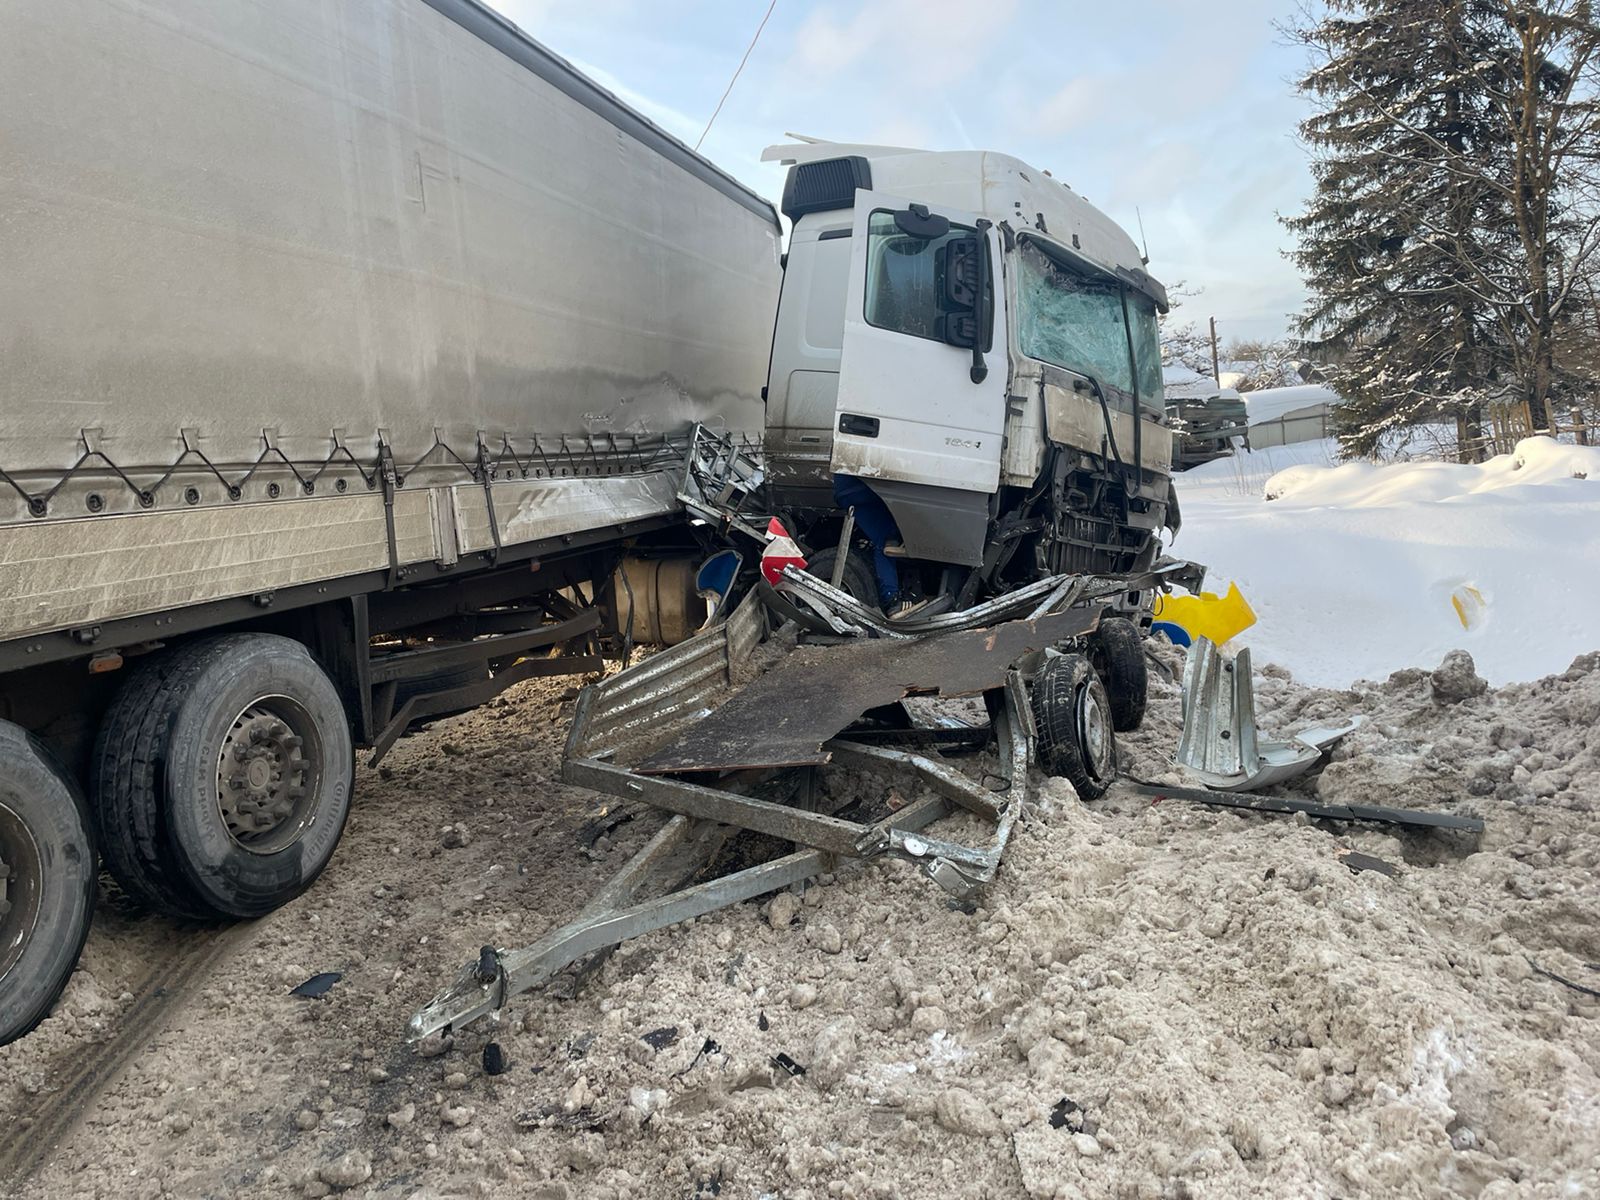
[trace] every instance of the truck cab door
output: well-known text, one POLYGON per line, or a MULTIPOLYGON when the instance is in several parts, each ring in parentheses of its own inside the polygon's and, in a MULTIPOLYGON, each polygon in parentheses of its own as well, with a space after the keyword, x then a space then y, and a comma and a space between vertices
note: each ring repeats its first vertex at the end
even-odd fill
POLYGON ((981 231, 975 214, 940 207, 916 205, 881 192, 857 191, 830 470, 864 479, 990 494, 998 487, 1007 398, 1008 361, 999 233, 991 227, 981 231), (986 269, 985 328, 977 330, 988 372, 975 383, 971 345, 952 344, 976 326, 971 314, 962 326, 962 301, 976 299, 977 267, 986 269), (977 256, 978 238, 987 241, 987 254, 977 256))

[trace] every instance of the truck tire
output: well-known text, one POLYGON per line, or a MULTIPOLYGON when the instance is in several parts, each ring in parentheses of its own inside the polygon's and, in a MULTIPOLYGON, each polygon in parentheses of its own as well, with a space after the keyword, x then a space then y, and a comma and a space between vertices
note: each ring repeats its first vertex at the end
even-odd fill
POLYGON ((1116 776, 1116 750, 1108 697, 1104 687, 1087 658, 1070 653, 1051 658, 1036 677, 1032 690, 1032 705, 1037 735, 1036 751, 1039 767, 1048 774, 1069 779, 1081 800, 1095 800, 1106 792, 1116 776))
MULTIPOLYGON (((842 590, 861 603, 876 610, 880 605, 880 597, 872 564, 858 551, 850 550, 840 585, 842 590)), ((820 550, 808 560, 807 572, 831 583, 838 552, 837 545, 820 550)))
POLYGON ((1089 639, 1089 658, 1104 685, 1109 699, 1113 726, 1118 733, 1139 729, 1145 714, 1148 695, 1148 670, 1141 636, 1135 623, 1127 617, 1103 617, 1097 630, 1089 639))
POLYGON ((190 643, 131 678, 105 717, 96 749, 94 808, 106 865, 127 891, 146 906, 169 915, 201 919, 258 917, 302 893, 321 874, 339 841, 349 812, 355 757, 346 714, 332 682, 298 641, 267 634, 233 634, 190 643))
POLYGON ((96 894, 97 866, 86 805, 76 786, 44 746, 17 726, 0 721, 0 1046, 20 1038, 46 1017, 68 981, 89 931, 96 894))

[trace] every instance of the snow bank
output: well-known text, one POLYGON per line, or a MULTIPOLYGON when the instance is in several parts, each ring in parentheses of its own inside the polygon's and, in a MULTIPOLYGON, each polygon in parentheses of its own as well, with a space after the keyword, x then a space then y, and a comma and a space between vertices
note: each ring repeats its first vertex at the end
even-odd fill
POLYGON ((1267 483, 1264 493, 1266 500, 1288 499, 1300 504, 1365 507, 1414 502, 1446 502, 1494 491, 1586 479, 1600 481, 1600 448, 1560 444, 1545 436, 1520 441, 1513 454, 1497 456, 1482 464, 1466 465, 1441 462, 1388 463, 1350 462, 1330 468, 1317 465, 1292 466, 1280 472, 1267 483))
MULTIPOLYGON (((403 739, 380 773, 357 767, 358 820, 314 893, 249 927, 198 981, 164 1033, 142 1027, 134 991, 170 983, 172 923, 133 915, 97 922, 63 1007, 35 1034, 0 1053, 0 1130, 43 1136, 27 1125, 74 1066, 137 1028, 123 1076, 83 1105, 86 1117, 16 1195, 37 1198, 223 1195, 292 1200, 324 1194, 319 1177, 351 1150, 372 1157, 373 1180, 338 1195, 362 1198, 508 1196, 609 1200, 885 1197, 1005 1200, 1123 1197, 1571 1200, 1600 1196, 1600 1003, 1534 969, 1592 987, 1600 893, 1600 655, 1567 675, 1439 705, 1425 677, 1399 677, 1351 698, 1260 675, 1259 716, 1273 737, 1360 711, 1370 719, 1287 793, 1326 804, 1381 803, 1483 816, 1488 831, 1469 840, 1259 816, 1114 791, 1087 806, 1058 778, 1033 789, 997 877, 972 906, 955 904, 907 860, 842 863, 830 880, 728 908, 625 943, 581 984, 566 975, 513 1000, 500 1019, 473 1023, 424 1059, 397 1042, 408 1015, 489 941, 523 946, 570 919, 659 827, 560 779, 568 679, 530 680, 489 705, 403 739), (345 979, 316 1003, 286 994, 314 968, 339 964, 345 979), (467 849, 443 847, 441 830, 464 821, 477 835, 467 849), (1388 862, 1396 876, 1340 864, 1348 850, 1388 862), (512 1070, 490 1077, 481 1066, 491 1038, 512 1070), (608 830, 581 854, 577 834, 608 830), (81 1013, 95 981, 99 1012, 81 1013)), ((1129 775, 1169 782, 1182 719, 1177 685, 1154 673, 1145 723, 1117 740, 1129 775)), ((830 767, 828 796, 885 812, 885 778, 830 767)), ((982 845, 993 827, 962 811, 928 831, 982 845)), ((932 795, 921 780, 899 775, 904 800, 932 795)))
POLYGON ((1595 601, 1600 594, 1600 451, 1533 437, 1520 443, 1515 452, 1476 466, 1430 463, 1322 465, 1313 456, 1331 452, 1326 442, 1274 449, 1271 461, 1283 462, 1286 450, 1312 457, 1270 476, 1253 495, 1245 494, 1246 478, 1228 474, 1230 464, 1251 466, 1261 453, 1211 464, 1178 478, 1184 525, 1173 551, 1211 566, 1210 589, 1236 581, 1258 614, 1259 623, 1241 637, 1260 663, 1277 662, 1308 683, 1338 687, 1407 667, 1434 667, 1452 647, 1471 651, 1481 674, 1497 685, 1563 671, 1576 655, 1600 647, 1595 601))
POLYGON ((1178 476, 1180 500, 1186 511, 1192 499, 1205 496, 1262 498, 1268 480, 1292 467, 1307 465, 1326 468, 1339 465, 1338 441, 1330 438, 1248 450, 1237 446, 1233 456, 1219 459, 1194 467, 1178 476))
POLYGON ((1204 375, 1181 363, 1163 365, 1164 395, 1167 400, 1184 399, 1207 399, 1219 395, 1229 399, 1242 399, 1241 394, 1234 388, 1221 386, 1210 376, 1204 375))

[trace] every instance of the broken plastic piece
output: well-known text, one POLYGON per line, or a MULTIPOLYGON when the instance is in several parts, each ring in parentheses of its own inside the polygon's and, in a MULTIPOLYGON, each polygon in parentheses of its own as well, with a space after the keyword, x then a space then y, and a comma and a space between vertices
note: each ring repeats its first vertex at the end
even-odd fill
POLYGON ((1073 1133, 1082 1132, 1084 1111, 1075 1101, 1063 1096, 1053 1107, 1048 1119, 1051 1127, 1056 1129, 1067 1128, 1073 1133))
POLYGON ((699 568, 696 575, 697 594, 707 602, 708 613, 702 631, 726 619, 731 607, 734 585, 743 564, 743 558, 736 550, 728 549, 711 556, 699 568))
POLYGON ((333 985, 342 979, 342 972, 324 972, 315 975, 291 990, 290 995, 312 998, 319 998, 325 996, 331 989, 333 985))
POLYGON ((722 1053, 721 1045, 711 1037, 707 1037, 699 1050, 689 1064, 670 1078, 676 1079, 685 1076, 697 1066, 705 1057, 722 1053))
POLYGON ((798 545, 777 519, 773 518, 769 525, 770 542, 763 551, 760 564, 762 574, 769 584, 776 585, 782 576, 785 568, 791 566, 802 572, 808 564, 798 545))
POLYGON ((1383 859, 1352 850, 1343 850, 1335 852, 1335 857, 1353 873, 1360 873, 1364 871, 1371 871, 1394 878, 1400 873, 1394 865, 1383 859))
POLYGON ((1166 625, 1175 625, 1187 633, 1194 642, 1204 638, 1219 644, 1224 644, 1257 622, 1255 613, 1235 584, 1231 583, 1223 596, 1208 592, 1185 596, 1158 595, 1155 600, 1153 614, 1156 621, 1166 625))
POLYGON ((785 1053, 780 1052, 770 1059, 772 1066, 782 1070, 792 1077, 798 1077, 806 1074, 805 1068, 785 1053))

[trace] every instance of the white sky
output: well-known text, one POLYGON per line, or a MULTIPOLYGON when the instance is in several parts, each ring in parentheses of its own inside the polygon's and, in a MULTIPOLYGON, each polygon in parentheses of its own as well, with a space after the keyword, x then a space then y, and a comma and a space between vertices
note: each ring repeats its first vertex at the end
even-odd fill
MULTIPOLYGON (((760 151, 791 131, 835 140, 889 143, 932 149, 982 148, 1008 152, 1053 172, 1138 236, 1136 207, 1143 218, 1153 272, 1169 286, 1201 293, 1184 299, 1175 320, 1201 322, 1215 315, 1223 339, 1280 335, 1305 296, 1296 270, 1280 253, 1290 242, 1276 215, 1296 212, 1311 188, 1306 158, 1293 133, 1306 107, 1291 88, 1302 62, 1273 26, 1294 14, 1296 0, 962 0, 778 0, 775 12, 702 150, 719 165, 775 200, 782 189, 783 167, 759 162, 760 151)), ((491 0, 508 18, 693 145, 766 9, 766 0, 491 0)))

